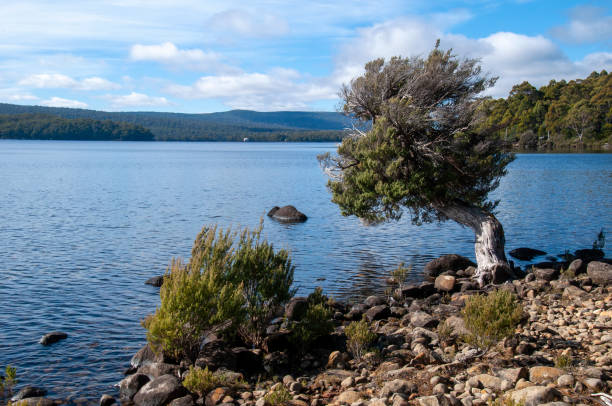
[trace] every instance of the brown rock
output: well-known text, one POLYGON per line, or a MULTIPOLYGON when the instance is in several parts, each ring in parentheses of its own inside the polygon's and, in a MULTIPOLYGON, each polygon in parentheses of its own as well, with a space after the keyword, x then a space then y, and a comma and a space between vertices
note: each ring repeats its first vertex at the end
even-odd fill
POLYGON ((538 384, 548 382, 555 382, 562 375, 566 373, 564 370, 558 368, 543 366, 535 366, 529 369, 529 380, 534 383, 538 384))
POLYGON ((455 283, 456 279, 454 276, 446 275, 439 275, 435 280, 435 281, 434 285, 436 289, 440 291, 449 292, 453 290, 455 286, 455 283))

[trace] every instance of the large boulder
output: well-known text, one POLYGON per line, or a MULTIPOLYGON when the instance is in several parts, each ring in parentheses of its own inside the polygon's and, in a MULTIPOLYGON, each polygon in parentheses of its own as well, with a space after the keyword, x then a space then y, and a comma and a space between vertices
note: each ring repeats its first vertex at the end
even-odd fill
POLYGON ((119 391, 121 400, 126 401, 131 400, 138 391, 151 380, 146 374, 137 373, 124 378, 119 384, 119 391))
POLYGON ((308 308, 308 301, 306 297, 293 297, 285 306, 285 312, 284 316, 289 320, 294 321, 298 321, 302 319, 305 315, 308 308))
POLYGON ((530 261, 534 258, 539 256, 546 255, 546 252, 540 250, 524 247, 516 248, 509 252, 509 255, 517 259, 525 261, 530 261))
POLYGON ((37 397, 43 397, 47 395, 47 391, 44 389, 31 386, 25 386, 16 394, 11 398, 12 403, 23 399, 37 397))
POLYGON ((602 250, 598 249, 583 249, 575 251, 575 257, 583 260, 588 262, 596 260, 601 259, 604 257, 604 253, 602 250))
POLYGON ((171 401, 187 394, 186 390, 179 382, 177 378, 171 375, 164 375, 149 382, 140 389, 133 399, 134 403, 139 406, 160 406, 165 405, 171 401))
POLYGON ((424 272, 426 276, 432 279, 447 271, 456 271, 463 270, 470 266, 475 266, 477 265, 467 258, 456 254, 448 254, 435 259, 427 263, 424 268, 424 272))
POLYGON ((597 261, 593 261, 588 263, 587 270, 587 274, 595 284, 604 286, 608 285, 612 285, 612 264, 605 262, 597 261))
POLYGON ((54 331, 56 332, 51 332, 46 334, 40 339, 39 343, 43 345, 49 345, 55 343, 59 341, 67 338, 68 336, 66 333, 62 332, 54 331))
POLYGON ((307 216, 303 213, 298 210, 292 205, 288 205, 279 208, 278 206, 273 207, 267 214, 270 217, 282 222, 304 222, 307 220, 307 216))
POLYGON ((161 351, 157 356, 148 343, 132 356, 130 363, 132 367, 137 369, 148 364, 156 362, 163 362, 164 360, 161 351))
POLYGON ((517 404, 521 402, 526 406, 535 406, 561 399, 562 397, 561 393, 555 389, 545 386, 529 386, 529 387, 511 392, 510 391, 509 398, 517 404))

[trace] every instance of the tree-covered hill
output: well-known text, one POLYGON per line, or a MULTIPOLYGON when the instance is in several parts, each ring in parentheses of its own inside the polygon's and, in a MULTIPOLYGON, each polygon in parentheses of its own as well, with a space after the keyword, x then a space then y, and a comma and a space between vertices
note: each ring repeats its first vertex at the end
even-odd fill
POLYGON ((523 150, 599 150, 612 145, 612 74, 603 71, 591 73, 586 79, 551 81, 546 85, 537 89, 526 81, 513 87, 507 99, 492 100, 486 103, 487 125, 499 128, 495 135, 506 140, 513 145, 514 149, 523 150))
POLYGON ((129 141, 153 141, 153 134, 149 130, 141 126, 107 120, 96 120, 84 118, 68 119, 50 115, 40 114, 0 114, 0 139, 62 140, 129 141))
POLYGON ((149 112, 109 112, 79 109, 0 104, 0 114, 46 114, 70 119, 85 118, 96 120, 109 120, 139 125, 149 129, 157 140, 214 141, 241 141, 245 138, 255 141, 337 141, 342 138, 343 129, 350 126, 352 120, 340 114, 332 112, 273 112, 269 113, 241 110, 235 110, 221 113, 193 114, 149 112))

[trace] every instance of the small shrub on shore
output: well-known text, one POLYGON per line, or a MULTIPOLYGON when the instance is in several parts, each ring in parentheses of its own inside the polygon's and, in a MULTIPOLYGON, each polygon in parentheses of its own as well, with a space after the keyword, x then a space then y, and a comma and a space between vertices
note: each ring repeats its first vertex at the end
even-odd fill
POLYGON ((333 331, 334 325, 332 319, 332 311, 328 304, 329 300, 326 296, 322 294, 322 289, 318 287, 308 297, 308 306, 305 315, 301 321, 292 323, 291 328, 292 332, 290 338, 294 345, 301 351, 307 351, 315 340, 329 334, 333 331))
POLYGON ((18 384, 17 376, 17 372, 16 368, 10 365, 6 365, 4 372, 4 377, 0 376, 0 399, 4 397, 9 397, 12 393, 14 386, 18 384))
POLYGON ((572 368, 573 364, 573 360, 571 356, 569 355, 561 354, 556 357, 555 356, 554 364, 556 368, 562 369, 568 371, 572 368))
POLYGON ((207 366, 204 370, 203 368, 190 366, 189 372, 186 375, 183 382, 183 386, 189 390, 190 392, 198 394, 200 396, 205 396, 207 392, 223 384, 225 380, 223 376, 217 375, 209 371, 207 366))
POLYGON ((522 306, 515 295, 505 290, 498 290, 486 295, 477 295, 469 297, 462 312, 467 329, 471 332, 465 338, 468 343, 478 348, 484 352, 488 351, 491 347, 499 341, 513 334, 521 319, 523 311, 522 306))
POLYGON ((281 385, 280 384, 278 388, 269 392, 264 396, 265 404, 268 406, 279 406, 287 404, 292 398, 291 394, 288 389, 281 385))
POLYGON ((360 360, 376 337, 376 335, 370 331, 367 322, 364 317, 361 321, 355 321, 349 324, 345 329, 345 333, 347 337, 347 348, 353 355, 355 359, 360 360))
POLYGON ((444 322, 440 323, 437 327, 437 332, 440 343, 442 345, 446 344, 450 339, 452 335, 453 331, 453 329, 452 325, 445 320, 444 322))

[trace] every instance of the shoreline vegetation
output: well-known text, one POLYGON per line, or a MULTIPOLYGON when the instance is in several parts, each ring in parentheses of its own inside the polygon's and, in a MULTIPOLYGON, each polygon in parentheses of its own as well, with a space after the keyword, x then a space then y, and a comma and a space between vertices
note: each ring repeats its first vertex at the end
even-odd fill
MULTIPOLYGON (((239 110, 217 113, 195 114, 145 112, 109 112, 79 109, 16 105, 0 103, 0 139, 127 140, 156 141, 229 141, 242 142, 246 139, 252 142, 340 142, 354 123, 352 119, 339 113, 327 112, 260 112, 239 110)), ((514 86, 507 98, 489 99, 481 106, 480 114, 486 115, 482 126, 492 129, 490 137, 501 142, 506 150, 516 152, 612 152, 612 75, 604 71, 591 73, 586 79, 552 81, 538 89, 526 82, 514 86)))

